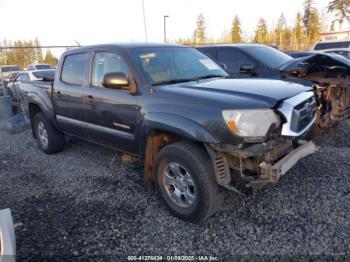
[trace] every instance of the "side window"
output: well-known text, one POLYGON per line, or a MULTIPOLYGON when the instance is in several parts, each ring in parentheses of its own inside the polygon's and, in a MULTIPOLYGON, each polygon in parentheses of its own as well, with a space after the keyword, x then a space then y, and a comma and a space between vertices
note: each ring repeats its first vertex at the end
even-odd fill
POLYGON ((16 81, 21 82, 23 80, 22 76, 24 75, 22 74, 21 74, 17 76, 16 81))
POLYGON ((63 65, 61 76, 61 80, 66 83, 76 85, 82 85, 84 81, 85 75, 85 71, 88 60, 88 55, 85 53, 81 54, 75 54, 66 56, 63 65))
POLYGON ((235 51, 218 51, 217 56, 217 62, 220 64, 225 64, 227 68, 227 72, 231 74, 239 74, 241 65, 246 64, 255 64, 254 62, 245 55, 239 52, 235 51))
POLYGON ((21 81, 29 81, 30 79, 29 80, 29 75, 25 73, 26 74, 22 74, 22 76, 21 81))
POLYGON ((91 81, 93 86, 103 87, 102 86, 103 77, 108 73, 124 73, 127 77, 129 72, 128 67, 126 63, 119 55, 115 53, 105 52, 99 52, 94 55, 92 74, 91 81))

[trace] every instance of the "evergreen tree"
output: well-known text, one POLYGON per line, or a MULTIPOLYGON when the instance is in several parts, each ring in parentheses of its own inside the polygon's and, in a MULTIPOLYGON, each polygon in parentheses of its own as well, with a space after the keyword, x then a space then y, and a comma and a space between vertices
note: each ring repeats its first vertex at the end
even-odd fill
POLYGON ((196 26, 196 30, 195 28, 193 39, 194 37, 194 42, 197 44, 202 44, 206 42, 206 25, 204 16, 201 14, 200 14, 197 19, 196 26))
POLYGON ((279 18, 277 24, 275 31, 276 41, 277 39, 276 43, 279 47, 280 49, 284 50, 287 40, 286 37, 287 24, 286 19, 283 13, 282 13, 279 18))
POLYGON ((56 67, 58 61, 56 57, 54 57, 50 50, 51 49, 47 49, 45 57, 43 62, 47 64, 49 64, 53 66, 54 67, 56 67))
POLYGON ((309 47, 319 39, 320 27, 319 15, 318 10, 314 7, 314 3, 313 0, 305 0, 304 5, 304 15, 303 20, 305 28, 307 46, 309 47))
POLYGON ((25 49, 25 60, 26 66, 30 64, 35 62, 36 60, 36 52, 34 48, 34 44, 32 40, 28 41, 24 41, 24 45, 29 48, 25 49))
POLYGON ((40 47, 40 45, 41 46, 39 41, 38 38, 35 38, 34 41, 34 45, 35 47, 39 47, 39 48, 36 48, 35 51, 35 59, 37 63, 41 63, 43 62, 43 58, 42 49, 40 47))
POLYGON ((314 1, 312 0, 305 0, 304 5, 304 11, 303 22, 306 29, 307 34, 309 29, 310 28, 312 12, 313 14, 315 10, 314 5, 314 1))
POLYGON ((267 25, 266 21, 264 18, 260 18, 258 23, 257 27, 253 41, 255 43, 265 44, 269 43, 269 37, 267 25))
POLYGON ((300 12, 298 12, 297 15, 295 25, 293 30, 293 34, 294 38, 293 43, 294 43, 292 49, 295 50, 300 50, 303 48, 303 44, 305 36, 304 31, 303 22, 303 18, 300 12))
POLYGON ((243 42, 242 32, 241 25, 240 21, 238 16, 236 15, 234 19, 231 31, 232 42, 235 43, 239 43, 243 42))
POLYGON ((334 0, 330 2, 327 8, 328 12, 331 13, 335 13, 335 15, 336 19, 334 19, 332 24, 334 27, 334 25, 337 21, 339 25, 339 29, 340 31, 345 20, 350 21, 350 0, 334 0))
POLYGON ((36 41, 38 44, 38 40, 36 39, 37 40, 32 40, 26 41, 18 40, 14 42, 4 40, 3 42, 3 46, 12 47, 14 48, 4 49, 3 52, 3 56, 2 63, 5 64, 15 64, 23 68, 25 68, 30 64, 40 62, 42 62, 42 54, 41 57, 41 61, 40 58, 40 54, 38 60, 38 54, 35 47, 33 46, 37 46, 36 41))

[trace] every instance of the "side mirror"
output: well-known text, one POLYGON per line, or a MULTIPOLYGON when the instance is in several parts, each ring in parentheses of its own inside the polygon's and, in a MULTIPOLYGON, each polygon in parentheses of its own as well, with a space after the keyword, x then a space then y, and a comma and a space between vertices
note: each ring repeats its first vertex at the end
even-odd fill
POLYGON ((104 76, 102 84, 104 87, 114 89, 127 89, 130 85, 130 84, 129 80, 124 73, 114 72, 110 73, 108 73, 104 76))
POLYGON ((256 67, 257 66, 255 66, 251 64, 242 64, 240 68, 240 73, 242 74, 246 74, 257 75, 258 71, 256 67))

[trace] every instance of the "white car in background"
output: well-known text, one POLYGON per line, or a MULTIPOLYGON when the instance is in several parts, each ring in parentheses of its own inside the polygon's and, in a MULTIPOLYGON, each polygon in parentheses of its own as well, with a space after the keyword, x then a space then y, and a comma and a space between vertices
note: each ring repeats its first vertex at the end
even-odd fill
POLYGON ((18 66, 16 65, 4 65, 0 67, 0 80, 2 81, 6 81, 6 82, 11 80, 11 76, 12 76, 18 73, 23 70, 18 66))
POLYGON ((52 66, 48 64, 31 64, 27 66, 27 71, 36 70, 52 69, 52 66))
POLYGON ((12 81, 8 83, 7 88, 9 95, 11 95, 15 101, 20 101, 20 83, 24 81, 32 81, 41 80, 45 77, 47 77, 54 78, 55 74, 55 69, 48 69, 44 70, 21 71, 12 81))

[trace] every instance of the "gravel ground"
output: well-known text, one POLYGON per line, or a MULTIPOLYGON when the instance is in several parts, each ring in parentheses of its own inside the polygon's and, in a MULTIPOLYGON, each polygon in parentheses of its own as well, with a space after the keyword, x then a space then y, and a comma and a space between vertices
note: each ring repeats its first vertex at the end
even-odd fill
POLYGON ((16 224, 17 248, 19 260, 36 260, 38 256, 49 258, 76 258, 85 259, 90 256, 102 256, 107 259, 125 258, 129 255, 209 255, 216 256, 220 259, 234 255, 332 255, 350 255, 350 139, 349 134, 350 120, 320 136, 316 141, 321 147, 319 152, 303 160, 284 177, 277 186, 255 192, 246 198, 227 192, 223 207, 205 225, 195 225, 184 222, 170 215, 157 196, 144 190, 141 163, 108 149, 96 145, 74 140, 70 141, 63 152, 49 156, 39 150, 29 130, 13 136, 0 131, 0 209, 10 207, 16 224))

